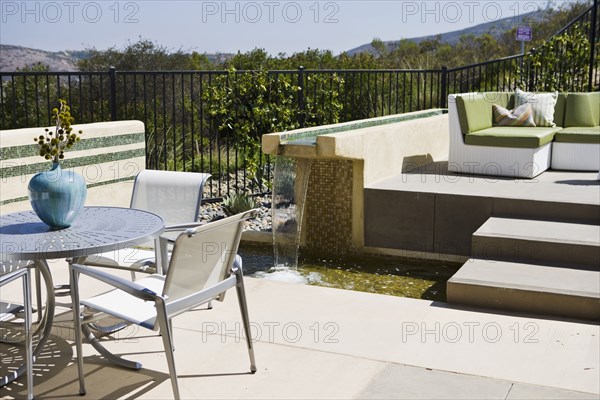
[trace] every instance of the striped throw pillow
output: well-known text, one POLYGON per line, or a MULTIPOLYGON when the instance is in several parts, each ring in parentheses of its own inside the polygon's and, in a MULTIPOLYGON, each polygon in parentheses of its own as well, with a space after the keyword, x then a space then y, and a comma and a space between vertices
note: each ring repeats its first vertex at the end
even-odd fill
POLYGON ((534 127, 536 126, 533 117, 533 112, 531 104, 527 103, 520 106, 512 110, 507 109, 495 104, 492 105, 493 116, 494 120, 494 125, 499 126, 511 126, 534 127))
POLYGON ((554 118, 554 109, 557 101, 558 95, 557 91, 549 93, 534 93, 522 91, 520 89, 516 89, 515 96, 515 107, 518 107, 524 104, 528 103, 532 105, 533 113, 533 118, 536 126, 547 127, 555 127, 554 118))

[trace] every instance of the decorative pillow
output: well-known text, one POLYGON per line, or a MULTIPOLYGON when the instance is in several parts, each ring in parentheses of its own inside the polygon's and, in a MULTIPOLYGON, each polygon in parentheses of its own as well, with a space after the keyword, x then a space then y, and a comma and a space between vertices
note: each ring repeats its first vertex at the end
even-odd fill
POLYGON ((532 105, 533 117, 536 126, 547 127, 555 127, 554 118, 554 109, 557 101, 558 95, 557 91, 550 93, 534 93, 521 91, 520 89, 516 89, 515 96, 515 107, 518 107, 524 104, 528 103, 532 105))
POLYGON ((526 103, 512 110, 509 110, 496 104, 492 105, 493 116, 494 120, 494 125, 499 126, 512 126, 531 127, 535 127, 536 125, 533 118, 532 104, 526 103))

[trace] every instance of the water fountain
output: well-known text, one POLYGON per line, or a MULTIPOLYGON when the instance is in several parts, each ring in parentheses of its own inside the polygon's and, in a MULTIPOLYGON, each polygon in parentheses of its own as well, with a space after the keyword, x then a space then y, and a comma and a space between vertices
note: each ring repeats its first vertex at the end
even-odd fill
POLYGON ((338 124, 263 135, 262 145, 264 153, 276 156, 273 187, 272 216, 275 261, 274 272, 286 275, 285 280, 306 282, 305 278, 296 272, 299 249, 329 259, 344 255, 364 253, 364 238, 363 193, 365 184, 394 175, 429 162, 447 157, 448 142, 447 131, 447 115, 444 110, 436 109, 338 124))
POLYGON ((310 171, 311 159, 297 159, 281 156, 276 158, 273 186, 272 211, 272 225, 274 249, 274 263, 276 268, 285 267, 296 269, 297 267, 303 214, 310 171))

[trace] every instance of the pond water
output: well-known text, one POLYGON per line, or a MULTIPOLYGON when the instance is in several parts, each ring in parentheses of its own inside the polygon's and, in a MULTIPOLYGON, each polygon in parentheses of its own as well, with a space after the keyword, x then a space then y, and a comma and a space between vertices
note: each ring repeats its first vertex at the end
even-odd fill
POLYGON ((446 281, 459 269, 460 265, 435 261, 409 260, 396 258, 355 256, 334 260, 307 258, 301 258, 297 270, 284 267, 274 268, 273 255, 272 249, 267 246, 244 245, 240 246, 239 253, 243 259, 244 274, 253 277, 321 286, 405 297, 438 301, 446 301, 446 281))

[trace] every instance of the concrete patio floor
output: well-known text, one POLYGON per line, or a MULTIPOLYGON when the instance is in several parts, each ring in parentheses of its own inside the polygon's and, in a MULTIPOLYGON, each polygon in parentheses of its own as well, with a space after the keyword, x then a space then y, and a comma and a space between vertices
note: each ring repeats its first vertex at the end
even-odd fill
MULTIPOLYGON (((280 398, 516 399, 598 399, 600 395, 600 326, 576 321, 559 321, 528 315, 504 314, 474 309, 458 308, 442 303, 246 278, 247 292, 255 343, 258 373, 249 374, 249 364, 235 292, 231 290, 223 303, 217 303, 213 310, 199 309, 174 319, 175 353, 182 398, 280 398)), ((173 398, 161 338, 149 330, 129 328, 109 339, 106 345, 111 351, 142 363, 141 371, 126 370, 108 363, 89 346, 84 344, 87 396, 78 396, 77 370, 74 360, 72 317, 68 308, 58 307, 54 333, 35 365, 35 395, 39 399, 88 398, 121 398, 158 399, 173 398)), ((121 182, 114 185, 90 188, 88 205, 128 206, 132 182, 121 182)), ((597 205, 598 185, 586 185, 578 176, 550 174, 539 179, 542 184, 549 178, 565 181, 570 193, 576 190, 575 202, 597 205)), ((24 378, 0 389, 0 398, 12 399, 25 397, 24 378)), ((526 185, 511 185, 529 196, 543 195, 569 203, 564 189, 543 193, 526 185)), ((55 283, 68 282, 65 262, 54 262, 50 264, 55 283)), ((30 208, 28 201, 1 205, 1 214, 30 208)), ((82 295, 89 296, 101 292, 106 288, 82 281, 82 295)), ((2 300, 19 295, 19 284, 2 289, 2 300)), ((0 345, 3 372, 13 357, 0 345)), ((403 184, 422 188, 421 176, 415 175, 403 184)), ((509 185, 500 182, 486 186, 504 192, 509 185)), ((69 298, 58 298, 57 302, 66 302, 69 298)), ((596 178, 588 173, 584 180, 596 178)), ((473 185, 467 185, 470 194, 473 185)))
MULTIPOLYGON (((235 291, 230 291, 223 303, 216 303, 213 310, 198 309, 174 319, 175 353, 182 398, 295 398, 504 399, 597 399, 600 392, 600 326, 573 321, 557 321, 528 316, 491 314, 483 311, 451 308, 442 303, 246 278, 247 292, 255 344, 258 372, 250 374, 235 291)), ((118 398, 163 399, 173 397, 160 337, 154 332, 139 328, 128 328, 106 342, 111 351, 142 363, 141 371, 126 370, 108 363, 88 345, 84 345, 87 394, 88 399, 118 398)), ((58 307, 53 336, 35 366, 35 398, 78 398, 77 369, 74 360, 72 317, 68 309, 58 307)), ((21 398, 26 394, 22 378, 0 390, 3 399, 21 398)), ((55 283, 67 281, 66 266, 61 262, 51 263, 55 283)), ((85 297, 106 289, 83 280, 82 293, 85 297)), ((2 298, 12 294, 3 289, 2 298)))

